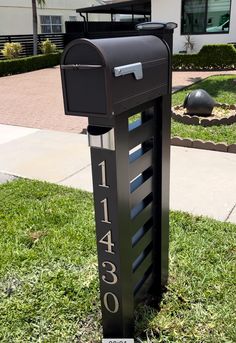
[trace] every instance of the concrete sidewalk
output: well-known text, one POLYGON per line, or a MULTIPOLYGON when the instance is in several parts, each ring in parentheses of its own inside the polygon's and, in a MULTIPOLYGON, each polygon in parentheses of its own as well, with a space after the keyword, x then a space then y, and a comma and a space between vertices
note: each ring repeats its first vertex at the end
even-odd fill
MULTIPOLYGON (((0 125, 0 173, 4 182, 6 178, 6 174, 47 181, 59 184, 92 191, 92 182, 90 162, 90 154, 87 142, 87 137, 84 135, 46 130, 31 129, 5 125, 0 125)), ((236 223, 236 180, 235 176, 236 166, 236 154, 225 153, 176 147, 171 147, 171 209, 185 211, 198 215, 205 215, 223 221, 236 223)))

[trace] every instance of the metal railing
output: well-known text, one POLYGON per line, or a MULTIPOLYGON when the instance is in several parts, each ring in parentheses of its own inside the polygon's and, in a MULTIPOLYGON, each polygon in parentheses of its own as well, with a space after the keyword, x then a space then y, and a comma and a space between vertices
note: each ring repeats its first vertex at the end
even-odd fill
MULTIPOLYGON (((0 38, 0 50, 2 50, 6 42, 17 42, 21 44, 23 48, 21 54, 20 52, 20 57, 24 57, 33 55, 33 36, 32 34, 29 34, 25 35, 1 35, 0 38)), ((63 50, 64 48, 64 38, 65 34, 63 33, 59 33, 61 34, 38 34, 38 44, 41 44, 40 43, 48 38, 52 43, 56 44, 57 48, 63 50)), ((4 59, 4 57, 1 52, 0 55, 0 59, 4 59)))

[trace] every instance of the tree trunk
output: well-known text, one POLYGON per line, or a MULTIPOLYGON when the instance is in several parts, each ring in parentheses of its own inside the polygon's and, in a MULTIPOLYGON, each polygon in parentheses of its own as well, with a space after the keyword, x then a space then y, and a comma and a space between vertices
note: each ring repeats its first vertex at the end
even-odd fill
POLYGON ((33 24, 33 54, 36 55, 37 55, 37 50, 38 33, 38 26, 37 13, 37 9, 36 0, 32 0, 32 4, 33 24))

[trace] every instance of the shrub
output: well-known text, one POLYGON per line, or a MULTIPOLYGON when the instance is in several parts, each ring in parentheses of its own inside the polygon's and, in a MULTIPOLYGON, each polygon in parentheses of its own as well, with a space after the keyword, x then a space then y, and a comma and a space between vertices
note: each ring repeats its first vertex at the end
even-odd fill
POLYGON ((18 58, 22 50, 22 45, 19 43, 14 42, 10 43, 8 42, 4 44, 4 48, 1 51, 2 53, 6 59, 14 59, 18 58))
POLYGON ((39 55, 22 58, 11 60, 1 60, 0 63, 0 76, 4 76, 22 73, 32 71, 55 66, 61 63, 60 62, 61 53, 54 53, 56 54, 44 55, 39 55))
POLYGON ((55 53, 57 49, 56 45, 53 43, 48 39, 47 39, 40 44, 40 49, 43 54, 48 54, 55 53))
POLYGON ((210 45, 206 45, 202 47, 198 54, 187 55, 183 54, 178 54, 173 56, 173 69, 176 70, 228 70, 236 68, 236 50, 233 44, 214 44, 210 45))

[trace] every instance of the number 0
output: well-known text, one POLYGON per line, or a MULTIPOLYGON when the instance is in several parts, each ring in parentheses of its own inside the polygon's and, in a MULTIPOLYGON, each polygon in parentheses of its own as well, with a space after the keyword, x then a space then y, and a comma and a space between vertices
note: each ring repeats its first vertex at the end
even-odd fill
POLYGON ((107 293, 105 293, 104 298, 104 304, 106 309, 111 313, 117 313, 119 309, 119 303, 117 298, 113 293, 109 292, 107 293), (113 298, 114 304, 114 308, 112 309, 109 307, 108 302, 108 297, 113 298))

